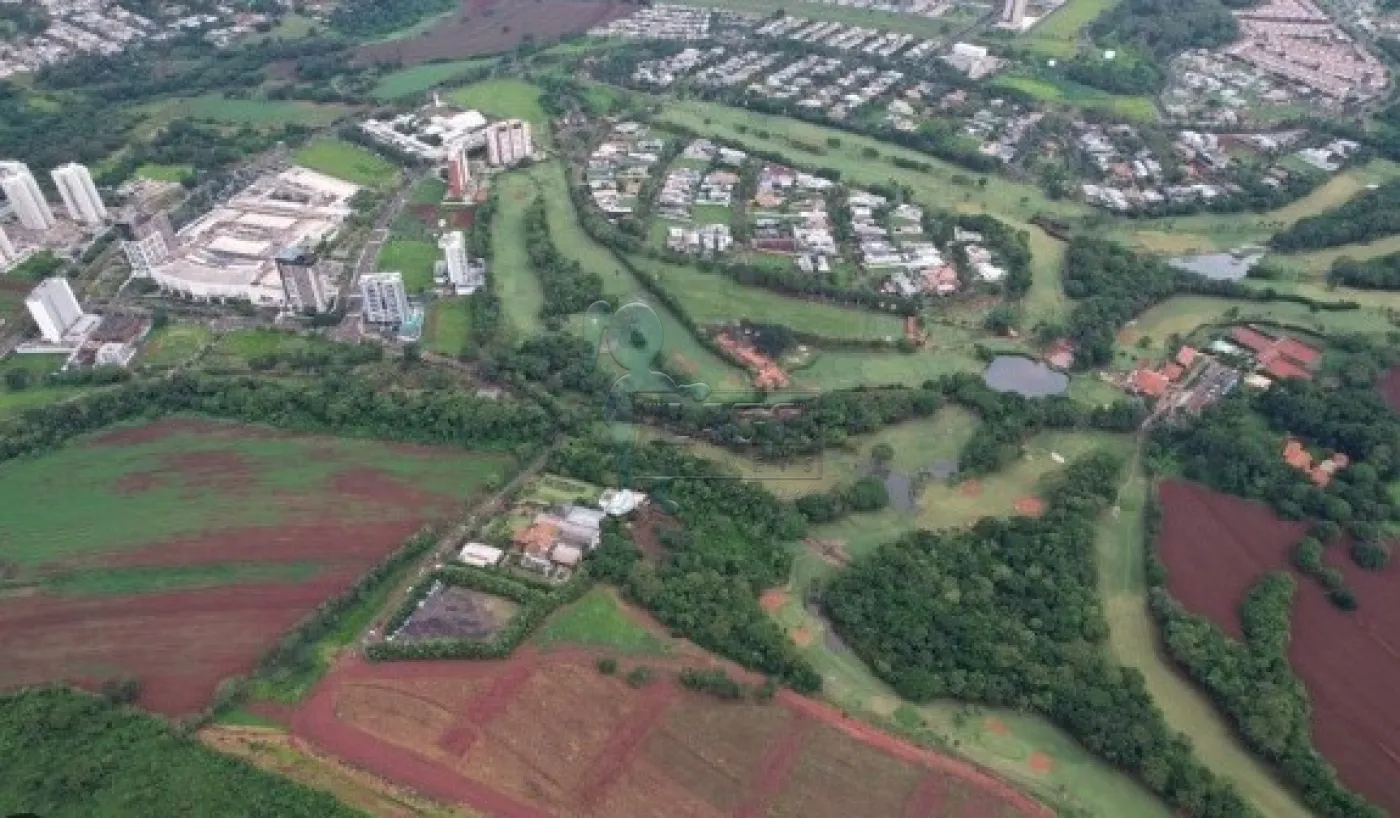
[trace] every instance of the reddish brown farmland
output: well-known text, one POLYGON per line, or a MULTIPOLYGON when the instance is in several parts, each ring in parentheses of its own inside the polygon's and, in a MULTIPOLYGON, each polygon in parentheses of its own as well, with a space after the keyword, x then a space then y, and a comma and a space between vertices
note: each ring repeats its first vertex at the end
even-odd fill
POLYGON ((1393 367, 1385 372, 1378 381, 1377 387, 1382 396, 1393 411, 1400 412, 1400 367, 1393 367))
MULTIPOLYGON (((1316 747, 1337 769, 1343 782, 1393 813, 1400 813, 1400 711, 1393 706, 1393 692, 1400 680, 1400 587, 1395 564, 1376 574, 1356 568, 1339 548, 1328 549, 1328 562, 1341 569, 1359 601, 1358 611, 1346 613, 1333 606, 1317 583, 1300 576, 1292 616, 1291 663, 1307 687, 1312 703, 1312 728, 1316 747)), ((1159 548, 1169 573, 1168 589, 1190 610, 1208 617, 1234 636, 1240 632, 1237 607, 1250 584, 1263 572, 1288 568, 1289 546, 1305 532, 1304 524, 1278 520, 1264 505, 1222 495, 1193 484, 1167 482, 1161 488, 1164 522, 1159 548)))
POLYGON ((48 455, 0 465, 0 491, 13 503, 0 530, 0 550, 15 581, 0 596, 0 688, 63 680, 91 686, 112 679, 134 677, 142 682, 141 704, 158 712, 181 716, 204 708, 222 679, 251 671, 270 644, 318 605, 347 588, 424 523, 449 513, 504 464, 499 457, 286 434, 231 424, 173 419, 93 436, 48 455), (61 486, 64 503, 51 502, 56 486, 61 486))
POLYGON ((627 15, 634 8, 616 0, 543 0, 524 2, 516 0, 462 0, 458 11, 421 36, 370 44, 359 48, 358 57, 362 62, 393 61, 409 65, 425 62, 496 54, 511 50, 528 41, 542 45, 627 15))
POLYGON ((557 651, 544 655, 526 651, 507 661, 370 664, 349 659, 325 678, 291 721, 295 735, 350 763, 443 800, 462 803, 501 818, 588 816, 599 818, 720 818, 727 816, 810 815, 939 818, 1021 818, 1051 815, 1048 810, 973 768, 856 723, 826 705, 785 692, 773 704, 728 703, 682 690, 670 681, 675 661, 664 661, 655 681, 638 691, 597 671, 583 651, 557 651))

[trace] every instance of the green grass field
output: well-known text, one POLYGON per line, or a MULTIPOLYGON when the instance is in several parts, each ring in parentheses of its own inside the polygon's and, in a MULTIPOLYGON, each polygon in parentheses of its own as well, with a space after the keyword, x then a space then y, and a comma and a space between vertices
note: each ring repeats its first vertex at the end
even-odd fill
POLYGON ((498 177, 497 186, 498 206, 492 226, 492 267, 494 283, 502 302, 503 312, 508 322, 517 332, 528 334, 539 332, 543 326, 539 315, 545 301, 542 287, 530 263, 525 244, 525 212, 538 194, 531 174, 517 172, 498 177))
POLYGON ((168 165, 146 164, 136 168, 135 175, 138 177, 152 180, 179 183, 194 175, 195 169, 189 165, 168 165))
POLYGON ((441 204, 447 191, 447 183, 435 175, 428 175, 418 182, 411 191, 409 203, 415 205, 429 205, 436 206, 441 204))
POLYGON ((1142 513, 1149 481, 1134 465, 1132 475, 1121 491, 1115 511, 1105 516, 1098 526, 1096 540, 1100 585, 1110 628, 1110 649, 1116 661, 1139 670, 1143 675, 1146 685, 1171 727, 1188 735, 1200 760, 1215 773, 1234 779, 1243 794, 1252 799, 1264 815, 1280 818, 1305 818, 1310 814, 1236 738, 1232 729, 1210 701, 1177 671, 1158 650, 1158 632, 1146 605, 1145 549, 1142 513))
POLYGON ((634 620, 618 599, 613 588, 598 587, 591 590, 578 601, 555 613, 532 639, 535 644, 544 649, 559 646, 583 647, 630 655, 662 655, 668 652, 667 645, 634 620))
MULTIPOLYGON (((257 427, 211 422, 191 427, 176 425, 157 434, 141 434, 136 441, 109 442, 100 435, 87 437, 51 453, 0 465, 0 495, 7 498, 5 558, 26 572, 51 561, 93 557, 177 539, 242 528, 282 525, 318 514, 350 522, 403 520, 406 509, 364 497, 347 504, 336 486, 337 477, 349 470, 373 470, 450 501, 505 473, 504 457, 451 450, 414 450, 368 440, 272 435, 257 427), (64 485, 64 503, 51 503, 53 485, 64 485)), ((155 581, 166 586, 181 578, 165 573, 155 581)), ((202 583, 206 578, 197 572, 184 578, 202 583)), ((134 576, 121 578, 121 583, 144 581, 134 576)))
POLYGON ((1053 80, 1033 77, 1022 74, 1004 74, 994 80, 992 85, 1026 93, 1041 101, 1084 109, 1103 111, 1137 122, 1155 122, 1158 113, 1155 102, 1149 97, 1112 94, 1067 80, 1053 80))
POLYGON ((1305 277, 1319 281, 1324 281, 1334 262, 1340 258, 1347 257, 1357 261, 1363 261, 1400 252, 1400 235, 1384 237, 1373 241, 1346 245, 1298 254, 1272 254, 1268 257, 1269 261, 1300 272, 1305 277))
POLYGON ((311 169, 358 185, 377 188, 390 188, 398 181, 399 169, 381 157, 355 145, 335 139, 321 139, 312 142, 295 152, 294 158, 297 163, 311 169))
POLYGON ((553 240, 565 256, 578 261, 587 270, 597 273, 603 280, 605 294, 615 308, 631 301, 640 300, 650 304, 660 320, 663 331, 663 355, 674 370, 730 394, 747 391, 749 387, 745 374, 700 344, 664 305, 655 302, 627 268, 623 267, 608 249, 597 244, 583 231, 569 196, 564 169, 556 160, 531 169, 530 174, 544 198, 547 218, 553 240))
POLYGON ((58 371, 67 359, 66 355, 35 354, 31 355, 12 355, 0 362, 0 418, 16 415, 28 409, 46 405, 85 393, 93 390, 82 387, 46 387, 38 385, 40 378, 58 371), (22 390, 12 390, 8 388, 4 379, 6 373, 13 370, 24 370, 30 374, 30 384, 22 390))
POLYGON ((933 350, 920 350, 913 353, 889 352, 867 352, 844 350, 823 350, 816 352, 812 364, 790 372, 794 389, 830 390, 851 388, 862 385, 894 385, 917 386, 930 379, 954 372, 981 372, 986 365, 971 354, 971 338, 967 337, 940 346, 933 350))
POLYGON ((377 269, 381 271, 397 271, 402 273, 405 287, 409 294, 417 294, 432 289, 434 271, 436 262, 441 259, 441 252, 435 243, 419 239, 399 238, 391 238, 384 246, 378 261, 377 269))
POLYGON ((370 94, 375 100, 389 101, 421 93, 451 80, 467 72, 493 64, 497 60, 492 59, 471 59, 437 63, 428 63, 402 69, 382 76, 370 94))
POLYGON ((1076 52, 1083 30, 1103 13, 1117 4, 1117 0, 1069 0, 1035 25, 1031 30, 1017 39, 1018 43, 1046 56, 1063 58, 1072 56, 1076 52))
POLYGON ((428 312, 423 340, 424 346, 428 351, 453 357, 460 355, 466 349, 470 328, 470 318, 466 306, 466 301, 470 296, 440 299, 434 302, 428 312))
MULTIPOLYGON (((1160 356, 1173 351, 1166 348, 1168 338, 1175 334, 1185 339, 1202 326, 1236 321, 1241 322, 1256 321, 1273 322, 1315 333, 1356 333, 1379 334, 1395 329, 1383 312, 1370 306, 1354 311, 1312 311, 1306 306, 1289 302, 1265 303, 1193 296, 1176 296, 1148 310, 1130 328, 1129 343, 1124 345, 1124 351, 1131 355, 1150 354, 1160 356), (1138 347, 1142 338, 1147 338, 1146 347, 1138 347)), ((1340 300, 1338 293, 1331 293, 1328 300, 1340 300)))
MULTIPOLYGON (((496 78, 455 89, 446 95, 446 99, 454 104, 481 112, 495 118, 517 118, 537 124, 548 122, 548 116, 540 105, 540 88, 527 81, 515 78, 496 78)), ((538 141, 543 137, 541 133, 534 138, 538 141)))
POLYGON ((202 323, 171 323, 163 328, 152 332, 143 344, 138 362, 143 365, 158 368, 171 367, 186 363, 207 344, 212 340, 213 332, 202 323))
POLYGON ((4 388, 3 379, 6 373, 16 370, 23 370, 28 372, 32 378, 36 380, 43 376, 58 372, 67 360, 68 356, 64 354, 14 354, 0 361, 0 389, 4 388))
POLYGON ((935 19, 914 15, 902 14, 823 3, 793 2, 786 0, 680 0, 680 4, 758 13, 767 16, 779 11, 813 20, 822 20, 907 33, 925 38, 940 38, 947 35, 955 26, 955 22, 947 17, 935 19))
POLYGON ((246 368, 252 359, 262 356, 310 349, 325 342, 315 337, 266 329, 246 329, 227 333, 216 340, 200 363, 214 368, 246 368))

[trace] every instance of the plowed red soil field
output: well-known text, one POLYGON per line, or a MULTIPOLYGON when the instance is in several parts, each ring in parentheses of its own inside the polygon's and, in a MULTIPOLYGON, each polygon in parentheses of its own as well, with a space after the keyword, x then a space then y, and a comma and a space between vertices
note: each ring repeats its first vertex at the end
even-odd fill
POLYGON ((0 553, 17 579, 8 590, 0 586, 0 689, 58 681, 94 687, 113 679, 138 678, 143 707, 166 715, 187 715, 205 708, 222 679, 251 672, 264 652, 284 633, 323 602, 345 590, 428 520, 440 518, 458 506, 485 474, 501 468, 500 459, 460 452, 281 434, 260 428, 189 420, 170 420, 98 434, 43 457, 0 464, 0 491, 15 504, 0 515, 0 553), (62 485, 63 506, 43 501, 62 485))
MULTIPOLYGON (((1312 701, 1312 726, 1316 748, 1336 767, 1343 782, 1395 814, 1400 814, 1400 708, 1395 708, 1393 691, 1400 687, 1400 583, 1395 562, 1378 574, 1358 569, 1339 548, 1328 548, 1326 561, 1342 570, 1359 601, 1359 609, 1349 613, 1333 607, 1317 583, 1300 576, 1292 614, 1291 664, 1306 685, 1312 701)), ((1168 590, 1190 610, 1206 616, 1233 635, 1241 633, 1237 608, 1248 588, 1261 573, 1289 568, 1290 546, 1306 532, 1305 524, 1279 520, 1265 505, 1223 495, 1194 484, 1167 481, 1160 489, 1164 517, 1158 550, 1168 569, 1168 590)))
POLYGON ((361 62, 395 61, 410 65, 429 61, 499 54, 517 47, 528 40, 538 45, 548 44, 567 36, 627 15, 636 7, 614 0, 462 0, 458 11, 421 36, 366 45, 359 49, 358 57, 361 62))
POLYGON ((465 804, 497 818, 588 816, 603 818, 720 818, 736 816, 832 816, 870 818, 1048 818, 1052 813, 1032 800, 970 766, 907 743, 849 719, 829 706, 784 691, 773 704, 730 703, 682 690, 671 681, 676 668, 654 663, 658 678, 639 691, 594 669, 591 655, 581 651, 524 652, 507 661, 372 664, 349 658, 331 672, 292 717, 293 734, 340 759, 440 800, 465 804), (413 689, 436 691, 430 703, 408 695, 413 689))

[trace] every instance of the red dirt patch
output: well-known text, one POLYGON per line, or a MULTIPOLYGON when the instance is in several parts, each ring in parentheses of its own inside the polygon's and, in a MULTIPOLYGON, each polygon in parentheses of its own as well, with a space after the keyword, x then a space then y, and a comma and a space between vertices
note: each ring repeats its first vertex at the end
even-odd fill
POLYGON ((207 438, 218 437, 233 439, 275 439, 291 437, 292 433, 262 427, 191 418, 164 418, 154 422, 128 427, 120 427, 101 433, 89 439, 86 445, 103 446, 125 446, 157 442, 176 435, 196 435, 207 438))
POLYGON ((994 717, 989 717, 984 722, 984 726, 991 732, 996 735, 1008 735, 1009 729, 1005 723, 994 717))
POLYGON ((1393 411, 1400 412, 1400 365, 1385 371, 1377 383, 1377 388, 1386 402, 1393 411))
POLYGON ((961 486, 961 494, 965 497, 974 498, 980 496, 981 492, 981 482, 975 479, 970 479, 963 482, 961 486))
POLYGON ((776 589, 772 589, 763 593, 760 598, 760 605, 767 613, 773 613, 781 609, 786 603, 788 599, 788 593, 783 589, 780 588, 776 589))
POLYGON ((795 645, 801 648, 807 647, 811 645, 814 638, 810 629, 804 628, 799 628, 791 633, 791 638, 795 645))
POLYGON ((1044 514, 1046 507, 1046 502, 1037 497, 1027 496, 1017 500, 1014 507, 1017 514, 1025 516, 1038 517, 1044 514))
POLYGON ((1027 764, 1030 770, 1035 773, 1041 775, 1047 774, 1052 770, 1054 765, 1053 760, 1050 756, 1042 752, 1037 751, 1032 753, 1028 760, 1027 764))
POLYGON ((635 8, 613 0, 541 0, 527 3, 516 0, 462 0, 458 12, 420 37, 365 45, 358 50, 357 59, 364 63, 387 61, 410 65, 428 61, 497 54, 518 47, 528 36, 536 45, 544 45, 563 37, 629 14, 635 8))
MULTIPOLYGON (((1400 685, 1400 643, 1393 634, 1400 633, 1400 594, 1396 594, 1397 565, 1376 573, 1360 570, 1335 546, 1326 551, 1326 561, 1341 570, 1360 604, 1351 614, 1334 608, 1317 582, 1298 576, 1298 589, 1291 615, 1292 639, 1288 658, 1310 693, 1315 747, 1336 767, 1342 781, 1392 812, 1400 812, 1400 756, 1391 748, 1400 748, 1400 711, 1393 707, 1393 690, 1400 685)), ((1291 545, 1306 532, 1306 524, 1280 520, 1264 505, 1219 494, 1194 484, 1167 481, 1159 489, 1165 518, 1158 548, 1168 570, 1168 589, 1187 609, 1206 616, 1233 636, 1241 634, 1237 608, 1251 583, 1263 572, 1289 569, 1291 545)))
POLYGON ((581 816, 589 818, 721 818, 745 815, 794 815, 815 804, 821 818, 840 813, 871 818, 935 815, 945 793, 955 794, 963 815, 1050 816, 1050 811, 973 768, 852 721, 834 708, 784 691, 773 704, 726 703, 678 689, 671 678, 685 658, 653 665, 661 677, 640 691, 595 671, 590 653, 565 651, 542 655, 526 651, 506 661, 369 663, 355 657, 340 664, 320 683, 292 720, 293 734, 343 760, 433 797, 506 818, 581 816), (432 682, 434 704, 360 696, 349 709, 339 704, 348 690, 389 688, 398 691, 432 682), (443 734, 468 729, 477 737, 461 756, 443 751, 443 734), (881 796, 876 807, 850 811, 850 804, 872 804, 870 774, 900 784, 881 796), (471 685, 455 687, 451 679, 470 679, 471 685))

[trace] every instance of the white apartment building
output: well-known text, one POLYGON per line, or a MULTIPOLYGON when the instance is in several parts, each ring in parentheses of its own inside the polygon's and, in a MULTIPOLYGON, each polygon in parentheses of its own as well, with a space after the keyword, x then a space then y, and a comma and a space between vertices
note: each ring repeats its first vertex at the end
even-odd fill
POLYGON ((463 200, 465 196, 471 178, 469 161, 467 155, 467 145, 464 141, 448 147, 448 198, 455 200, 463 200))
POLYGON ((108 215, 107 209, 87 168, 81 164, 71 163, 54 169, 51 174, 69 215, 72 220, 92 226, 100 226, 108 215))
POLYGON ((54 215, 45 198, 42 191, 26 165, 20 162, 4 161, 0 163, 0 189, 11 204, 20 222, 25 228, 36 231, 47 231, 56 225, 54 215))
POLYGON ((467 256, 465 238, 461 230, 442 235, 439 241, 439 247, 444 251, 444 261, 448 280, 458 294, 471 294, 485 284, 484 264, 471 264, 467 256))
POLYGON ((401 272, 383 272, 361 275, 360 280, 360 289, 362 301, 362 320, 367 324, 397 325, 402 323, 409 317, 410 308, 401 272))
POLYGON ((507 120, 487 126, 485 138, 489 164, 494 167, 511 166, 525 159, 533 157, 535 151, 530 123, 519 120, 507 120))
POLYGON ((133 241, 124 241, 121 246, 134 273, 141 277, 149 277, 152 270, 164 262, 169 256, 169 248, 163 235, 157 232, 133 241))
POLYGON ((6 234, 1 226, 0 229, 0 265, 3 265, 14 260, 18 257, 18 253, 13 243, 6 234))
POLYGON ((1024 27, 1027 7, 1027 0, 1005 0, 1001 20, 1004 27, 1019 30, 1024 27))
POLYGON ((53 344, 62 343, 66 334, 84 318, 84 314, 66 279, 54 277, 41 282, 26 299, 26 305, 45 340, 53 344))

